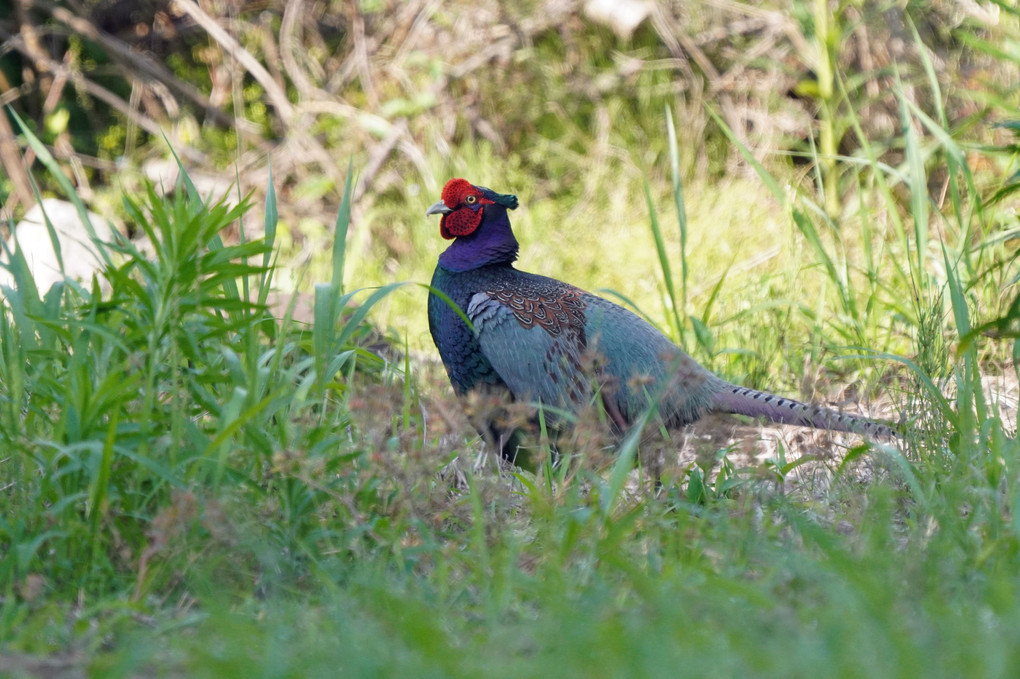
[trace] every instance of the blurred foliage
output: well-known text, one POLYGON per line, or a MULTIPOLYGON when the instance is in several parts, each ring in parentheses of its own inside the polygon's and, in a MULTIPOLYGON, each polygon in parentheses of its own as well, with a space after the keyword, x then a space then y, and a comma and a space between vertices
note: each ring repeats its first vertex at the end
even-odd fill
MULTIPOLYGON (((266 154, 282 181, 281 196, 314 180, 320 188, 298 192, 305 200, 337 202, 343 175, 338 158, 352 157, 364 169, 354 195, 367 210, 379 198, 404 196, 409 185, 420 183, 433 192, 444 179, 444 170, 472 146, 487 145, 541 188, 536 197, 589 197, 620 171, 663 181, 668 151, 661 119, 666 106, 676 111, 685 177, 713 178, 731 172, 740 161, 704 109, 711 106, 759 159, 811 162, 815 148, 823 154, 824 177, 834 196, 846 193, 833 154, 855 155, 863 132, 881 159, 896 164, 899 115, 891 83, 900 78, 907 96, 923 110, 932 108, 921 49, 936 69, 950 130, 977 143, 993 141, 994 133, 986 124, 990 110, 1016 101, 1016 66, 968 45, 992 45, 1009 29, 1004 6, 935 2, 756 3, 748 5, 617 2, 617 15, 578 0, 508 3, 303 0, 262 2, 85 0, 3 0, 0 5, 0 93, 64 159, 77 158, 79 188, 125 181, 148 158, 165 155, 162 132, 194 169, 216 173, 236 165, 244 190, 263 187, 266 154), (627 9, 646 15, 637 26, 625 25, 622 14, 627 9)), ((16 186, 5 180, 0 196, 7 203, 16 186)))
MULTIPOLYGON (((619 290, 648 312, 663 304, 663 318, 673 317, 647 236, 646 182, 654 205, 669 204, 673 191, 666 116, 675 121, 678 177, 684 185, 691 227, 684 247, 664 216, 663 252, 690 259, 681 313, 707 326, 696 342, 726 359, 725 372, 757 381, 780 371, 781 347, 799 341, 789 336, 789 298, 812 320, 815 339, 826 336, 824 310, 807 301, 827 289, 799 275, 805 263, 797 256, 762 263, 810 238, 817 264, 848 279, 866 277, 872 286, 865 300, 846 299, 847 281, 835 282, 857 327, 842 339, 903 352, 920 316, 893 286, 889 313, 879 301, 882 249, 905 234, 917 209, 904 172, 909 163, 924 176, 932 205, 967 205, 918 257, 935 257, 944 236, 957 254, 984 242, 963 260, 966 266, 1000 271, 1003 284, 1013 275, 1008 254, 1011 200, 1006 174, 1015 176, 1015 145, 1010 126, 1020 105, 1017 9, 1009 3, 903 2, 801 0, 793 3, 586 2, 577 0, 451 2, 304 0, 230 3, 219 0, 134 3, 126 0, 0 0, 0 94, 47 143, 92 208, 130 226, 116 192, 142 190, 144 180, 168 185, 165 136, 202 187, 220 197, 234 179, 259 199, 271 165, 280 196, 281 287, 303 289, 329 275, 332 216, 345 180, 345 158, 360 168, 353 190, 349 277, 364 286, 427 279, 440 243, 420 215, 451 174, 520 195, 525 206, 515 217, 527 268, 554 273, 584 286, 619 290), (787 219, 783 191, 819 206, 818 224, 787 219), (935 119, 941 138, 913 111, 906 118, 918 141, 911 159, 904 144, 904 106, 935 119), (752 160, 777 177, 778 192, 762 187, 752 160), (994 212, 982 212, 981 195, 1003 196, 994 212), (780 343, 760 342, 754 328, 770 327, 780 343), (973 186, 956 186, 965 163, 973 186), (638 23, 625 22, 626 10, 637 11, 638 23), (627 266, 606 267, 624 254, 627 266), (716 299, 723 279, 730 293, 716 299)), ((13 217, 35 201, 6 117, 0 119, 0 199, 13 217)), ((399 294, 379 309, 418 349, 429 346, 418 296, 399 294)), ((989 288, 979 300, 994 318, 1006 307, 989 288)), ((802 373, 800 349, 784 360, 790 377, 802 373)))

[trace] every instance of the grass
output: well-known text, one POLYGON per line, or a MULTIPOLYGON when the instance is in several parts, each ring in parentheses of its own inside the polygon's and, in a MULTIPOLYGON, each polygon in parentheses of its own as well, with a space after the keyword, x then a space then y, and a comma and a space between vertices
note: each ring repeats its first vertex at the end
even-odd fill
MULTIPOLYGON (((838 222, 829 213, 828 191, 792 188, 757 163, 757 179, 733 179, 716 200, 697 187, 626 177, 595 204, 568 207, 527 199, 534 186, 493 186, 519 193, 525 206, 515 218, 527 268, 554 274, 554 264, 627 295, 709 365, 737 381, 789 389, 806 364, 830 368, 814 388, 885 371, 892 373, 914 431, 904 446, 855 447, 831 460, 812 460, 823 481, 791 483, 804 463, 782 448, 763 464, 745 463, 724 447, 669 475, 659 492, 636 487, 627 459, 601 471, 594 463, 530 473, 496 473, 470 463, 481 451, 438 376, 403 346, 377 355, 371 321, 424 315, 421 288, 391 282, 427 280, 440 240, 417 214, 407 237, 415 252, 372 280, 370 248, 348 233, 351 169, 325 282, 316 287, 311 324, 273 319, 265 304, 276 277, 276 197, 270 182, 265 206, 204 204, 185 174, 171 198, 152 190, 125 197, 125 211, 153 244, 149 253, 122 239, 103 246, 110 290, 68 283, 40 296, 15 251, 0 321, 0 674, 38 676, 45 660, 70 671, 105 677, 504 676, 1011 676, 1020 665, 1020 453, 1014 421, 1003 422, 980 381, 988 369, 1015 369, 1016 306, 1001 298, 1001 278, 1016 281, 1015 242, 998 238, 1000 212, 977 209, 978 185, 963 163, 947 210, 934 210, 926 193, 925 153, 963 158, 952 136, 908 131, 939 129, 904 102, 903 166, 883 167, 867 154, 839 161, 853 176, 838 222), (265 237, 231 244, 220 234, 254 217, 264 225, 265 237), (629 267, 607 265, 613 254, 640 237, 629 267), (997 329, 1001 340, 974 336, 973 328, 997 329), (777 244, 767 264, 746 260, 777 244), (599 266, 579 264, 583 244, 599 266), (550 249, 553 235, 579 239, 550 249), (591 223, 607 225, 592 239, 591 223)), ((408 345, 424 331, 408 322, 408 345)), ((622 447, 639 457, 637 438, 622 447)))

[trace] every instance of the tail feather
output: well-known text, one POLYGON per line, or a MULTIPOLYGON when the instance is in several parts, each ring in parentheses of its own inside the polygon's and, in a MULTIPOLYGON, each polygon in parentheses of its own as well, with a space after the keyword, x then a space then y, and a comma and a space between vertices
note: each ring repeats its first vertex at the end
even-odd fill
POLYGON ((756 417, 764 417, 773 422, 861 434, 868 437, 891 438, 900 435, 893 427, 864 417, 846 414, 828 408, 804 403, 769 393, 730 384, 726 384, 715 396, 713 405, 716 411, 756 417))

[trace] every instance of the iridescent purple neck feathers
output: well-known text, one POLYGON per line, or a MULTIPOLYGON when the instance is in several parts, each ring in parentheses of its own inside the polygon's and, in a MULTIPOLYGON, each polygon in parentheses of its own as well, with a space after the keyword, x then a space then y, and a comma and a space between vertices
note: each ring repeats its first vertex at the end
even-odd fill
POLYGON ((457 237, 454 241, 439 257, 439 265, 450 271, 462 272, 493 264, 511 264, 517 259, 519 246, 512 230, 506 209, 498 205, 487 205, 480 226, 472 234, 457 237))

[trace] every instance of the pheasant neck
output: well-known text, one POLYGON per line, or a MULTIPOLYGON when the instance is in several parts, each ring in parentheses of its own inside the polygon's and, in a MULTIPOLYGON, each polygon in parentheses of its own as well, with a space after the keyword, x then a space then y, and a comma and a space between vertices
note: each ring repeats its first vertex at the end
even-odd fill
POLYGON ((479 227, 472 234, 458 237, 439 257, 439 265, 450 271, 462 272, 493 264, 509 264, 517 260, 519 245, 513 233, 505 208, 487 204, 485 215, 479 227))

